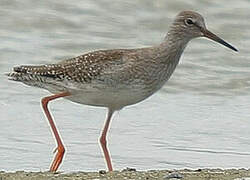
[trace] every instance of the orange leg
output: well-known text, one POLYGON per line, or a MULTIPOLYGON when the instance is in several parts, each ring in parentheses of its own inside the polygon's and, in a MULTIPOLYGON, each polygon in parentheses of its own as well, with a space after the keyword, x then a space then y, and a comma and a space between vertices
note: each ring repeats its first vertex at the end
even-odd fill
POLYGON ((113 111, 109 109, 108 112, 107 118, 105 123, 103 131, 100 139, 101 147, 102 147, 105 158, 108 168, 109 171, 113 171, 111 160, 107 147, 106 137, 109 126, 112 116, 114 112, 115 111, 113 111))
POLYGON ((62 97, 68 96, 71 95, 69 92, 63 92, 65 93, 56 94, 51 96, 45 97, 41 100, 43 109, 46 115, 52 130, 57 142, 57 147, 55 151, 57 151, 57 153, 54 159, 54 160, 51 165, 50 170, 52 172, 56 172, 56 171, 61 163, 64 155, 65 149, 61 140, 61 139, 51 115, 48 109, 48 103, 52 100, 62 97))

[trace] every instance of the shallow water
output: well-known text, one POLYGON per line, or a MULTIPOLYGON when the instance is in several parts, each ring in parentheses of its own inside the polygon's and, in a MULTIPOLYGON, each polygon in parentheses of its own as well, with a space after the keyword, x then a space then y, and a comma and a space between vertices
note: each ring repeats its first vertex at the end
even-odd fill
MULTIPOLYGON (((163 0, 109 1, 105 0, 93 1, 89 0, 79 1, 75 0, 49 1, 15 0, 11 1, 1 0, 0 5, 0 107, 1 120, 0 133, 0 170, 12 171, 21 170, 36 171, 47 170, 53 157, 53 151, 56 146, 40 106, 40 98, 50 94, 44 90, 26 86, 19 83, 8 81, 4 73, 10 71, 13 66, 20 64, 32 64, 53 63, 65 58, 77 56, 86 52, 98 49, 143 47, 159 43, 163 39, 168 28, 174 17, 179 11, 188 9, 197 11, 204 15, 209 29, 237 47, 240 51, 236 53, 213 42, 203 39, 193 40, 188 46, 174 74, 167 84, 156 94, 142 103, 126 108, 116 114, 113 120, 109 136, 109 147, 112 155, 114 168, 121 169, 128 166, 143 170, 149 169, 218 167, 227 168, 239 167, 250 168, 250 162, 250 112, 250 63, 249 59, 250 33, 250 8, 248 0, 236 1, 221 0, 216 2, 188 1, 180 0, 169 3, 163 0)), ((50 106, 67 149, 66 155, 60 170, 67 171, 84 171, 105 169, 105 165, 100 148, 98 144, 98 139, 104 122, 106 110, 102 108, 97 108, 75 104, 65 100, 58 100, 50 106)))

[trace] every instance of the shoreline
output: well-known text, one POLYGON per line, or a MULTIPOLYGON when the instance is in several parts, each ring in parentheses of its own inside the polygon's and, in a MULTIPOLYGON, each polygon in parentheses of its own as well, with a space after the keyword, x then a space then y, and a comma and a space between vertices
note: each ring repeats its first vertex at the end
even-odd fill
POLYGON ((128 168, 121 171, 107 172, 102 170, 98 172, 72 172, 68 173, 60 172, 56 173, 44 172, 27 172, 23 171, 11 172, 0 171, 0 180, 60 180, 107 180, 151 180, 175 180, 179 179, 184 180, 250 180, 250 169, 201 169, 193 170, 189 169, 171 170, 155 170, 141 171, 137 171, 131 168, 128 168))

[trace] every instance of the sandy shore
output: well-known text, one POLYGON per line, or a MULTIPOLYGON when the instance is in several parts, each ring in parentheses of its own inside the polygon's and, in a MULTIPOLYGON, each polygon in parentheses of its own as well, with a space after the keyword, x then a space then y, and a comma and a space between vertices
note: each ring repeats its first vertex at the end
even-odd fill
POLYGON ((134 169, 126 169, 126 170, 107 173, 105 171, 95 172, 82 172, 66 173, 60 172, 55 174, 47 172, 26 172, 22 171, 14 172, 8 172, 0 171, 0 180, 60 180, 118 180, 175 180, 179 179, 184 180, 250 180, 250 169, 229 169, 225 170, 219 169, 206 169, 190 170, 186 169, 180 170, 159 170, 141 171, 137 171, 134 169))

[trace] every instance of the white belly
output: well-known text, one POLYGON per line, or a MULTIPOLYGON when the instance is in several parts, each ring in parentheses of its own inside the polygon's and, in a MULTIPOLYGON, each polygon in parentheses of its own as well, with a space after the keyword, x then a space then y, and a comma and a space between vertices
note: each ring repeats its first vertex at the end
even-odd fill
POLYGON ((125 106, 134 104, 139 102, 145 99, 151 95, 162 86, 163 83, 159 83, 155 86, 149 85, 146 87, 142 81, 137 81, 136 79, 128 84, 124 83, 125 84, 117 83, 110 83, 98 81, 93 81, 90 83, 79 83, 71 82, 67 81, 57 82, 56 86, 53 86, 52 83, 47 86, 43 87, 44 88, 55 94, 60 92, 67 91, 71 93, 71 96, 64 97, 67 99, 74 102, 82 104, 112 108, 114 110, 119 110, 125 106))
POLYGON ((139 102, 143 100, 149 96, 150 95, 145 95, 144 93, 137 91, 138 92, 132 91, 123 90, 111 91, 107 91, 105 90, 101 91, 97 90, 93 91, 94 90, 86 92, 88 91, 78 90, 80 91, 71 91, 72 95, 66 98, 72 101, 77 103, 95 106, 98 106, 111 108, 114 110, 118 110, 124 107, 125 106, 134 104, 139 102))

